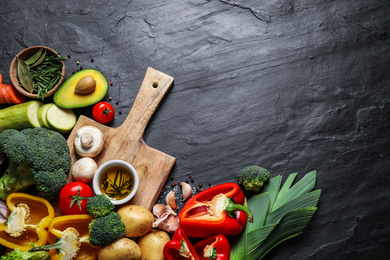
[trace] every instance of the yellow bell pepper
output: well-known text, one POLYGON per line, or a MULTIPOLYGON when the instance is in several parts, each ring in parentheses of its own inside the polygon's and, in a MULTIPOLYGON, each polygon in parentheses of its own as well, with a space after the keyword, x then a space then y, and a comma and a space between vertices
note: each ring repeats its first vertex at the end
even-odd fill
MULTIPOLYGON (((48 243, 53 244, 56 242, 57 238, 61 238, 67 228, 72 227, 78 231, 80 235, 80 240, 81 244, 80 249, 75 258, 71 260, 93 260, 97 259, 97 255, 98 247, 93 246, 89 242, 89 225, 94 218, 88 214, 81 214, 77 215, 65 215, 53 218, 49 226, 49 230, 48 243)), ((56 250, 50 250, 49 253, 52 260, 58 260, 62 259, 62 255, 58 254, 56 250)))
POLYGON ((6 203, 9 209, 9 215, 14 214, 13 222, 4 222, 0 227, 0 244, 6 247, 13 249, 18 248, 23 251, 29 250, 32 243, 38 246, 44 245, 47 243, 48 233, 47 229, 51 221, 55 216, 55 212, 53 206, 45 199, 35 196, 23 193, 11 193, 7 198, 6 203))

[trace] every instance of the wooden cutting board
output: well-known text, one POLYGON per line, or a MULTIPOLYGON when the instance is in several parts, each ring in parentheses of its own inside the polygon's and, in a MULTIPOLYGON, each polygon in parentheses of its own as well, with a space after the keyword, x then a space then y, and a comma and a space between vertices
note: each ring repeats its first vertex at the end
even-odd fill
MULTIPOLYGON (((67 140, 70 150, 70 154, 72 158, 72 166, 80 157, 74 150, 74 146, 73 142, 75 134, 80 127, 87 126, 94 126, 100 129, 104 135, 104 147, 100 154, 93 158, 99 166, 105 162, 114 159, 118 159, 123 160, 131 164, 136 170, 139 176, 139 187, 136 194, 129 203, 143 206, 151 210, 159 195, 176 160, 175 158, 169 155, 148 146, 143 139, 145 128, 173 84, 174 78, 158 71, 152 68, 148 68, 136 98, 130 111, 126 119, 122 125, 116 128, 106 126, 99 123, 84 116, 80 116, 77 122, 67 140)), ((69 174, 68 181, 72 181, 71 173, 69 174)))

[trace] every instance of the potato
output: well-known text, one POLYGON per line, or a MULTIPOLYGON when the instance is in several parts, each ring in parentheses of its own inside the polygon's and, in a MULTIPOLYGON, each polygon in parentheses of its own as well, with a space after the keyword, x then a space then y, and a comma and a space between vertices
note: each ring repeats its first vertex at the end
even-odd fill
POLYGON ((141 250, 138 244, 132 240, 128 238, 122 238, 106 246, 99 248, 98 253, 98 259, 101 260, 140 260, 141 258, 141 250))
POLYGON ((152 224, 154 221, 154 217, 151 211, 141 206, 135 205, 125 205, 118 209, 117 212, 121 217, 122 222, 125 224, 125 237, 132 238, 141 236, 149 232, 152 228, 152 224))
POLYGON ((164 260, 164 256, 163 251, 165 244, 170 241, 170 237, 166 232, 153 229, 150 232, 138 238, 138 245, 140 246, 142 254, 142 260, 164 260))

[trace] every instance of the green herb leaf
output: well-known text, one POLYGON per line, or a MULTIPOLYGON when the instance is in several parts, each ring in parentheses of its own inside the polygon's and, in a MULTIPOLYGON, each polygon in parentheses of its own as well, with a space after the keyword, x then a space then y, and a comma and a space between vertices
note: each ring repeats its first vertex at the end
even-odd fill
POLYGON ((18 76, 22 86, 28 91, 31 93, 33 93, 34 89, 33 85, 33 81, 31 75, 28 65, 25 64, 25 62, 19 59, 18 60, 18 76))
POLYGON ((34 67, 39 65, 45 60, 46 54, 46 49, 42 55, 41 55, 37 61, 30 65, 30 67, 34 67))
POLYGON ((26 65, 30 66, 39 60, 42 55, 43 49, 44 48, 41 48, 26 60, 24 61, 26 65))

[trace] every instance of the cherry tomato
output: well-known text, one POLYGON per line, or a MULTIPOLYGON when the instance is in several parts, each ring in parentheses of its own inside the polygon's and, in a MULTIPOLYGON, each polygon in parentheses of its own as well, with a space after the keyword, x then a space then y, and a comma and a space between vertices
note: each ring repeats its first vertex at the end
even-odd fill
POLYGON ((79 214, 87 214, 86 206, 88 199, 93 196, 93 192, 91 188, 87 184, 80 182, 70 182, 63 187, 60 192, 59 197, 59 203, 61 211, 66 215, 79 214))
POLYGON ((113 107, 110 103, 103 101, 101 102, 99 102, 93 107, 92 114, 95 120, 99 122, 99 123, 106 124, 112 121, 115 115, 115 111, 113 107))

